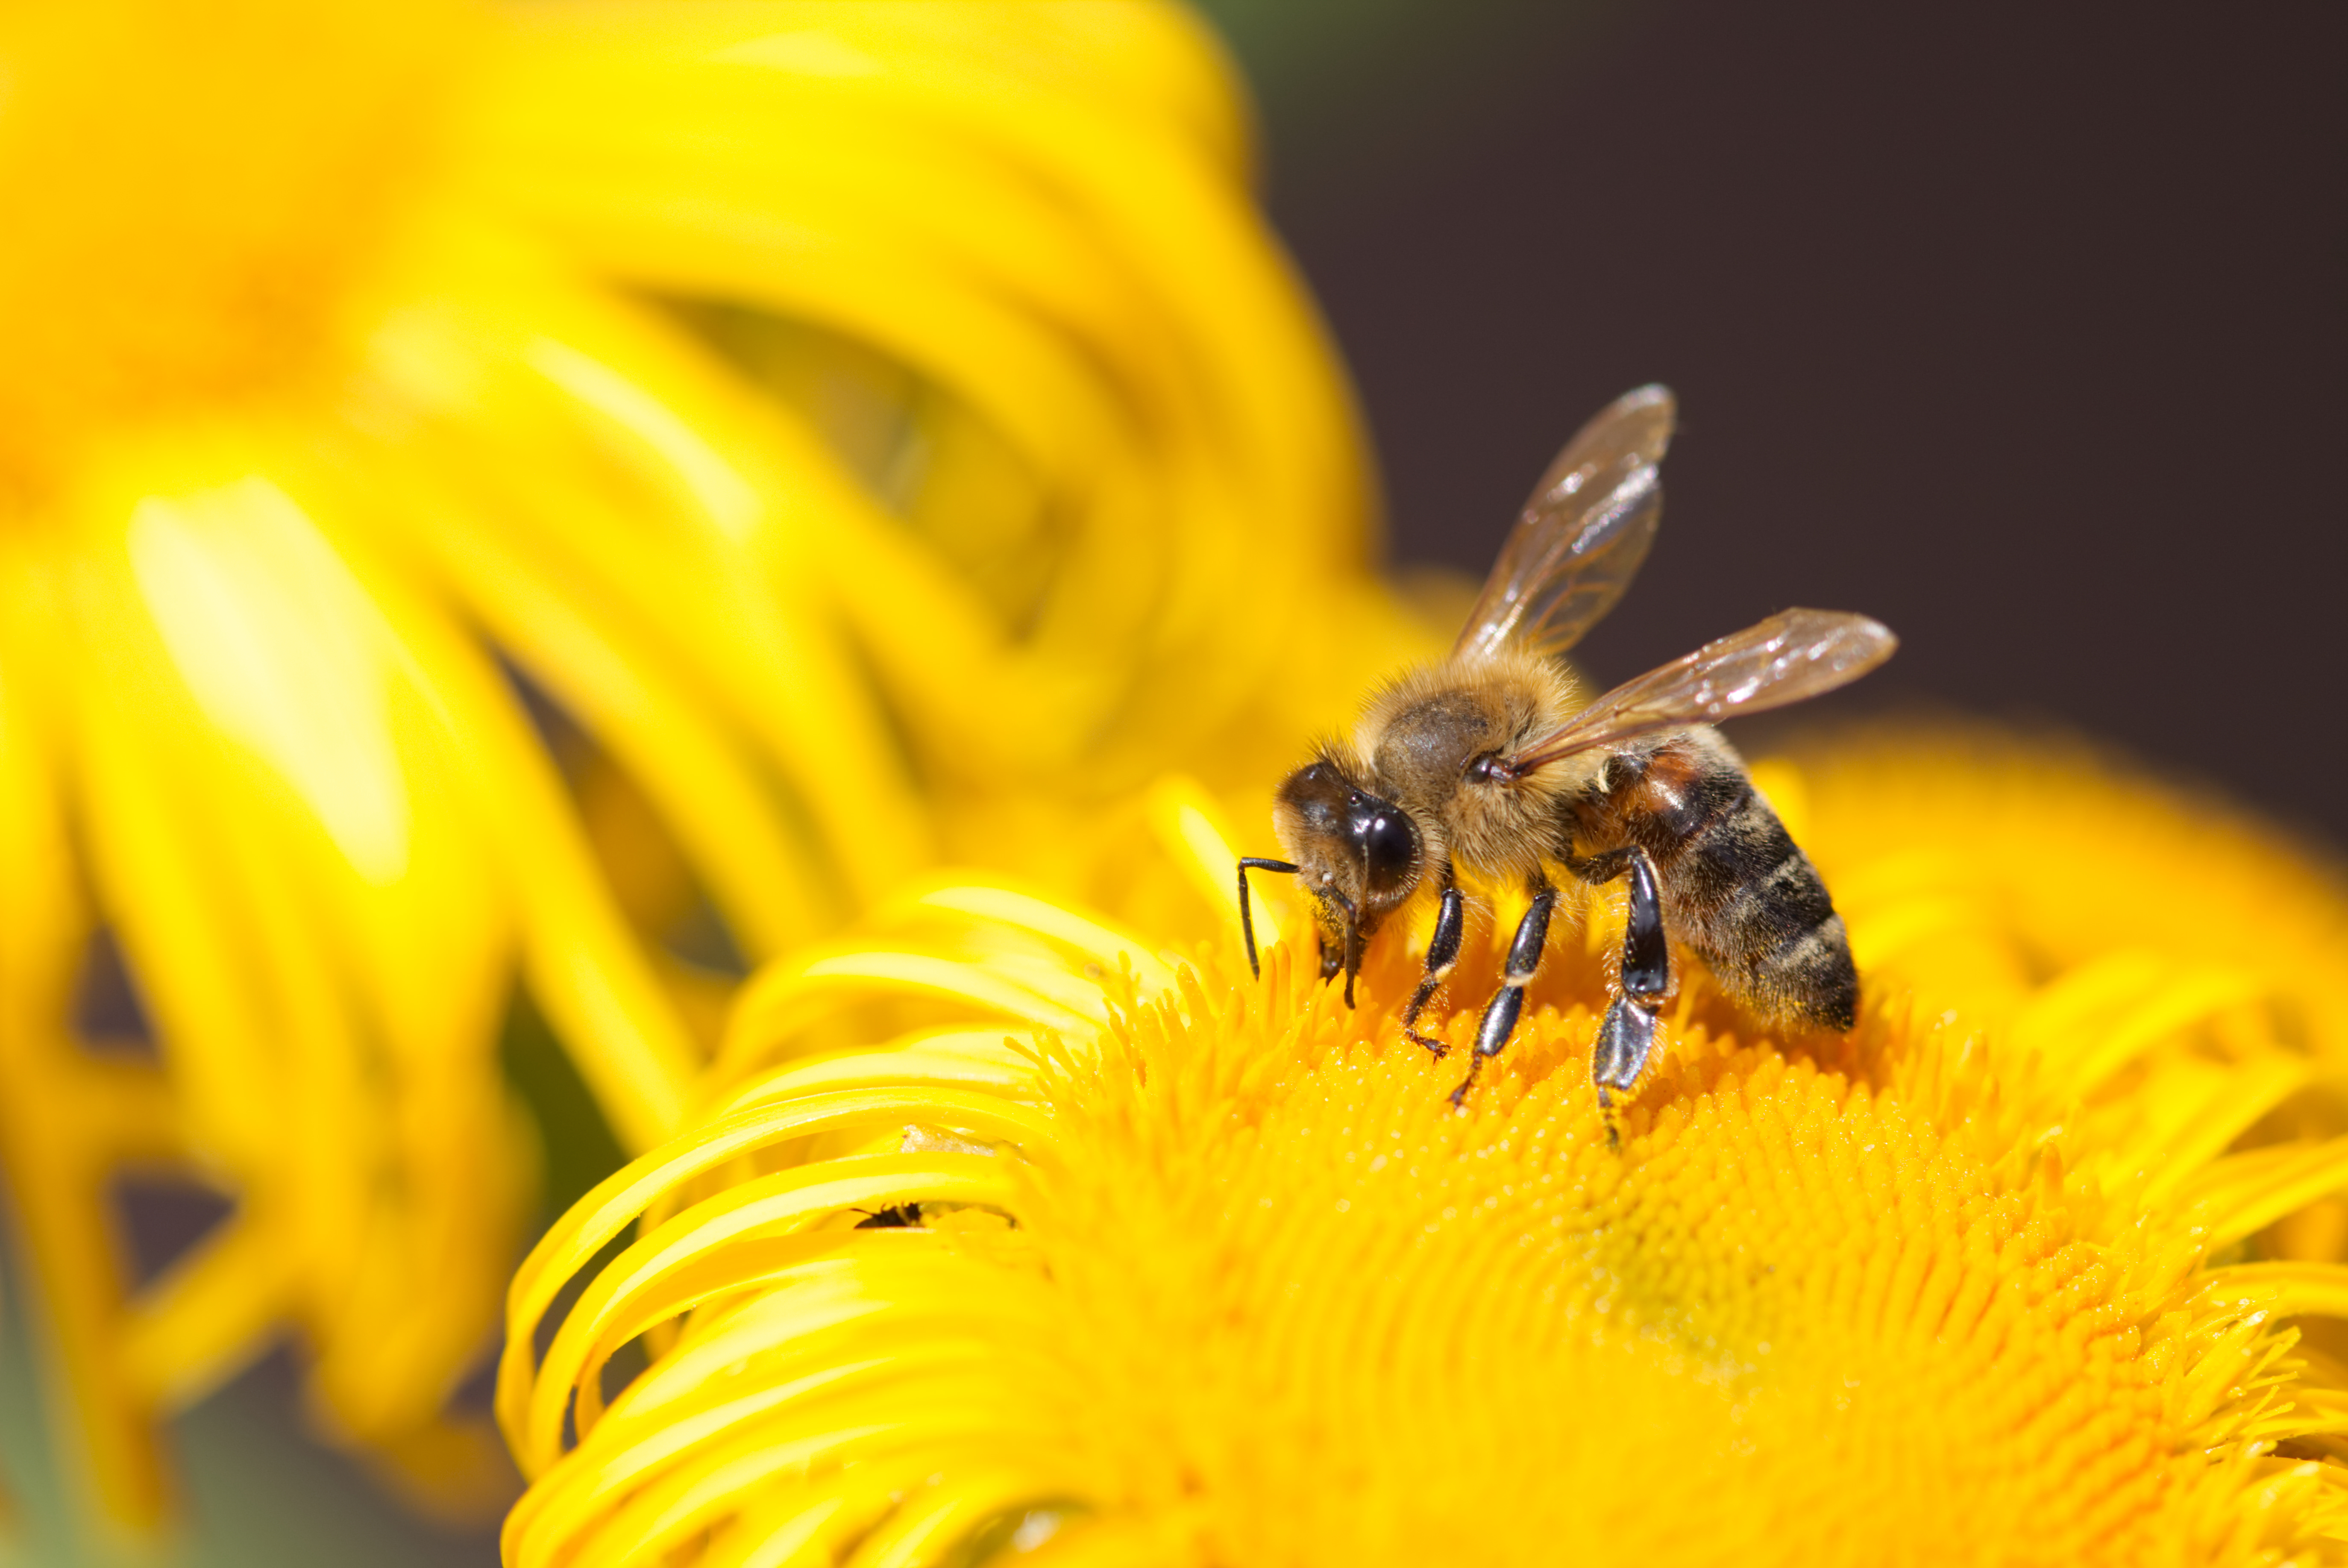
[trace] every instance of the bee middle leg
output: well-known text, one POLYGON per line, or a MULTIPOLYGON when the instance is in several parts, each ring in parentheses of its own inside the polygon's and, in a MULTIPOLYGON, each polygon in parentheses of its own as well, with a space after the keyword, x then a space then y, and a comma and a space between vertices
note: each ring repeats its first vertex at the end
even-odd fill
POLYGON ((1464 926, 1464 903, 1456 882, 1456 873, 1446 866, 1441 905, 1426 954, 1425 974, 1401 1016, 1401 1031, 1406 1038, 1429 1050, 1438 1060, 1447 1053, 1445 1041, 1416 1032, 1414 1026, 1438 987, 1444 983, 1457 962, 1464 926))
POLYGON ((1536 877, 1530 884, 1533 900, 1520 921, 1509 949, 1502 986, 1489 1000, 1479 1022, 1477 1041, 1467 1077, 1449 1098, 1455 1109, 1462 1106, 1486 1059, 1498 1054, 1509 1040, 1520 1015, 1523 989, 1536 975, 1545 948, 1548 926, 1557 894, 1545 877, 1536 877))
POLYGON ((1658 877, 1652 860, 1644 849, 1630 846, 1565 862, 1573 874, 1594 886, 1625 875, 1629 878, 1629 907, 1621 965, 1621 990, 1603 1016, 1593 1051, 1592 1078, 1601 1109, 1611 1109, 1610 1089, 1627 1090, 1635 1083, 1653 1052, 1660 1010, 1671 985, 1670 961, 1660 902, 1658 877))

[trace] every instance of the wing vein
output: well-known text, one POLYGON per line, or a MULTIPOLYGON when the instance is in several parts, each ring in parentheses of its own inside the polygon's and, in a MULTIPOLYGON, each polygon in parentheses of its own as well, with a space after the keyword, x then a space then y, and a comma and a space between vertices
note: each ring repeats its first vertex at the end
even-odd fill
POLYGON ((1576 753, 1622 742, 1658 731, 1765 711, 1827 693, 1859 678, 1886 661, 1897 648, 1897 637, 1872 618, 1849 613, 1793 608, 1632 679, 1602 696, 1561 727, 1506 760, 1508 772, 1523 774, 1576 753))
POLYGON ((1591 420, 1569 441, 1538 482, 1502 550, 1454 650, 1457 656, 1488 656, 1516 646, 1549 656, 1562 655, 1612 608, 1643 562, 1659 523, 1662 495, 1657 466, 1668 445, 1675 418, 1675 403, 1667 389, 1652 385, 1627 394, 1591 420))

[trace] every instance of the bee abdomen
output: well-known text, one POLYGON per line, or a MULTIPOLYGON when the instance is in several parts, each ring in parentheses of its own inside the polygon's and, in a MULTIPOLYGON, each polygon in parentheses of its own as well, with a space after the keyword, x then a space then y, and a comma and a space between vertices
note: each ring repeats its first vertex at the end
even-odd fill
POLYGON ((1858 982, 1846 932, 1818 874, 1768 806, 1746 783, 1737 799, 1685 841, 1665 877, 1681 904, 1687 937, 1734 990, 1763 1011, 1837 1030, 1848 1030, 1856 1019, 1858 982))
POLYGON ((1844 1033, 1855 1025, 1859 986, 1841 916, 1830 913, 1825 921, 1795 942, 1780 947, 1766 958, 1755 985, 1756 992, 1802 1022, 1844 1033))

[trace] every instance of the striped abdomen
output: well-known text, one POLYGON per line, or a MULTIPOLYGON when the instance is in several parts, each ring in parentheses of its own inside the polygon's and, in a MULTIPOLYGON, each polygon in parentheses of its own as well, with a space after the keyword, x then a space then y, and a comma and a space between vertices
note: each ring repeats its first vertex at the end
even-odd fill
POLYGON ((1737 998, 1767 1016, 1841 1031, 1855 1022, 1859 985, 1843 923, 1816 871, 1751 784, 1736 754, 1715 730, 1701 726, 1634 744, 1609 757, 1596 784, 1573 804, 1573 824, 1585 851, 1634 843, 1649 851, 1660 875, 1666 927, 1672 936, 1698 953, 1737 998))

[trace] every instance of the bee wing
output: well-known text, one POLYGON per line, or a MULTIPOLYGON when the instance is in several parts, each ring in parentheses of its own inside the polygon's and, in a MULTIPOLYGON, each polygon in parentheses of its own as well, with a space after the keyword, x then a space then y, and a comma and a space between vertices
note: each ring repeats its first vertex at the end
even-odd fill
POLYGON ((1542 475, 1505 545, 1455 647, 1456 655, 1488 655, 1513 645, 1550 655, 1565 653, 1614 605, 1644 559, 1660 519, 1661 492, 1656 466, 1672 438, 1676 403, 1667 388, 1651 385, 1621 397, 1578 431, 1542 475))
POLYGON ((1887 660, 1898 646, 1894 634, 1869 617, 1850 614, 1794 608, 1711 644, 1608 692, 1561 727, 1505 761, 1506 771, 1519 775, 1570 755, 1664 729, 1770 709, 1826 693, 1857 679, 1887 660))

